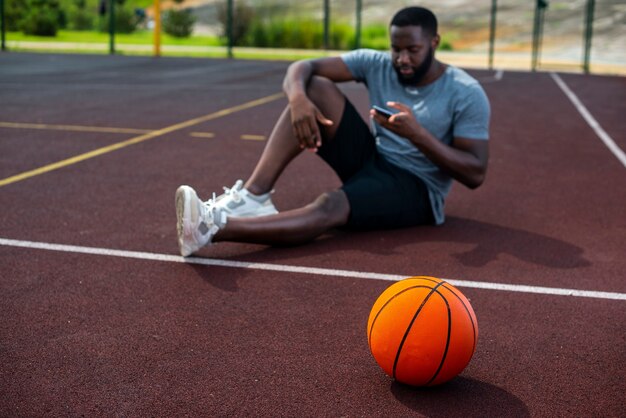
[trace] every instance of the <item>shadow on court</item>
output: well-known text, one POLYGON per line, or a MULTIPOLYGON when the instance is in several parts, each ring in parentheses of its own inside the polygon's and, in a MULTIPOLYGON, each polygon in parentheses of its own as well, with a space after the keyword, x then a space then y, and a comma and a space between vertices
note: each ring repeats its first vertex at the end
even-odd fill
POLYGON ((470 378, 458 377, 445 384, 430 388, 417 388, 405 385, 394 381, 391 385, 391 391, 397 400, 412 410, 429 417, 447 417, 462 416, 468 418, 474 417, 478 418, 489 417, 513 417, 522 418, 531 416, 527 407, 520 399, 510 393, 496 386, 470 378))
MULTIPOLYGON (((464 267, 484 267, 506 254, 533 265, 555 269, 573 269, 591 266, 590 262, 584 257, 582 248, 567 242, 541 234, 459 217, 448 217, 446 223, 439 227, 420 227, 383 231, 348 232, 344 231, 334 231, 312 242, 296 247, 277 248, 261 246, 248 247, 251 251, 244 254, 239 253, 236 257, 244 256, 250 261, 274 261, 307 255, 313 257, 351 248, 379 256, 391 256, 398 253, 397 248, 420 243, 445 243, 471 245, 470 251, 450 253, 464 267), (384 240, 384 245, 379 244, 384 240)), ((204 254, 210 257, 210 250, 204 254)))

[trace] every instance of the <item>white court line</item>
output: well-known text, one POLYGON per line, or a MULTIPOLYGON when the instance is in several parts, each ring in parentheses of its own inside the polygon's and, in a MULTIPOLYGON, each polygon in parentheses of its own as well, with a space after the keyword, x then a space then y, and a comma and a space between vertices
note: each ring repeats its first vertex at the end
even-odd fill
MULTIPOLYGON (((294 266, 275 264, 238 261, 191 257, 185 258, 173 255, 79 246, 77 246, 7 239, 0 238, 0 245, 12 247, 16 247, 74 253, 128 258, 142 260, 195 264, 214 266, 285 272, 329 276, 392 281, 399 281, 412 275, 387 274, 322 268, 294 266)), ((462 287, 548 295, 569 296, 601 299, 626 300, 626 293, 621 293, 545 287, 472 281, 443 279, 455 286, 462 287)))
POLYGON ((488 84, 493 82, 497 82, 502 80, 504 76, 504 70, 500 69, 498 69, 493 76, 482 78, 476 79, 478 80, 480 84, 488 84))
POLYGON ((574 105, 585 120, 609 149, 622 164, 626 168, 626 155, 600 125, 590 113, 574 93, 569 88, 564 81, 560 78, 558 74, 551 72, 550 74, 552 78, 574 105))

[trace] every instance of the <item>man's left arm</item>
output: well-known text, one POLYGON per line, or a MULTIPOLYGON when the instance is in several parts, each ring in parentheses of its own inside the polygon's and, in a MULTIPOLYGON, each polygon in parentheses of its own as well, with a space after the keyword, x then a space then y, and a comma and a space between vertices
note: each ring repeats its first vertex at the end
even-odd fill
POLYGON ((400 110, 388 119, 372 111, 370 113, 377 123, 395 133, 410 140, 425 156, 456 180, 470 188, 474 189, 480 186, 485 178, 489 156, 489 150, 488 141, 458 137, 454 138, 450 146, 440 141, 418 123, 410 108, 403 104, 396 102, 388 102, 387 106, 400 110))

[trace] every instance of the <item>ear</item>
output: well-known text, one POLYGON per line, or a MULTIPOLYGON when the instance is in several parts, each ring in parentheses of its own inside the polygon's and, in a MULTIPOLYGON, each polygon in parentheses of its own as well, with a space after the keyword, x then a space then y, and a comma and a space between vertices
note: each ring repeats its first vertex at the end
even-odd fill
POLYGON ((431 39, 431 45, 433 49, 437 49, 440 43, 440 36, 441 35, 437 34, 431 39))

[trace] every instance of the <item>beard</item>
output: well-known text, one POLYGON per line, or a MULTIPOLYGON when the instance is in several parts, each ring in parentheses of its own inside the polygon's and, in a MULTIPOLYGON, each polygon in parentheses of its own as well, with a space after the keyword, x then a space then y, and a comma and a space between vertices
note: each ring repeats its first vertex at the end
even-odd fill
POLYGON ((399 82, 403 85, 408 86, 414 86, 420 83, 430 68, 432 64, 434 57, 434 50, 431 45, 424 61, 420 65, 416 67, 411 67, 414 73, 410 76, 404 75, 400 72, 400 67, 395 65, 394 64, 394 68, 397 74, 399 82))

